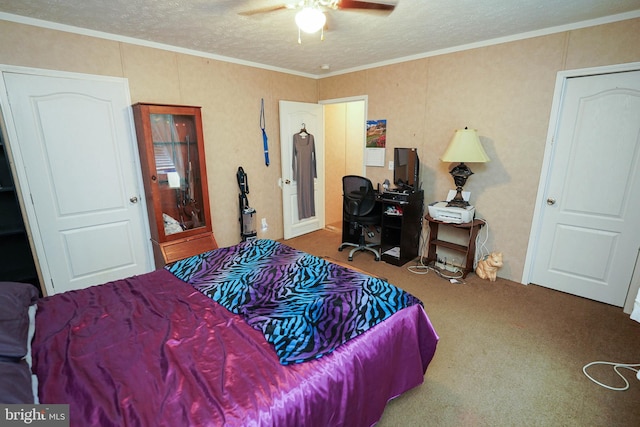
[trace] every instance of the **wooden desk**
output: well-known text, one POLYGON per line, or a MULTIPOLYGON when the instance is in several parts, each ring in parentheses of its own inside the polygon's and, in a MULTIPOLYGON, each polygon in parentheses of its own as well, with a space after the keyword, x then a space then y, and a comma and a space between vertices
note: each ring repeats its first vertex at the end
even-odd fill
POLYGON ((424 218, 428 221, 430 230, 429 239, 429 246, 427 260, 427 266, 437 261, 436 249, 438 246, 448 248, 465 254, 465 264, 462 268, 463 272, 463 278, 465 278, 469 272, 473 271, 473 267, 476 248, 476 238, 479 231, 485 224, 484 220, 476 219, 470 222, 458 224, 439 221, 431 217, 427 214, 424 218), (468 245, 463 245, 454 243, 438 239, 438 233, 441 225, 467 230, 469 234, 468 245))
MULTIPOLYGON (((385 199, 379 195, 376 199, 376 209, 380 216, 380 244, 381 260, 397 266, 401 266, 418 257, 420 238, 422 229, 423 207, 423 191, 419 190, 407 195, 406 199, 400 200, 385 199), (395 207, 398 214, 390 214, 387 209, 395 207), (396 248, 393 254, 386 251, 396 248)), ((342 242, 357 243, 359 238, 359 230, 354 230, 343 217, 342 242)))

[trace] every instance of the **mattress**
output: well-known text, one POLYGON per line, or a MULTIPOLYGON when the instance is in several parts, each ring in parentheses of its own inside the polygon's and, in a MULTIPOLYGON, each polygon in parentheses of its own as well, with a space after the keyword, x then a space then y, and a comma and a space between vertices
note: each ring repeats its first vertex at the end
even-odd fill
POLYGON ((166 270, 157 271, 42 299, 38 303, 35 335, 32 346, 33 371, 38 377, 40 402, 69 404, 71 426, 324 426, 331 425, 366 426, 375 424, 380 418, 388 401, 423 382, 425 372, 435 353, 438 337, 421 304, 413 304, 401 309, 318 358, 298 363, 284 364, 261 329, 252 327, 242 314, 232 312, 193 286, 166 270))

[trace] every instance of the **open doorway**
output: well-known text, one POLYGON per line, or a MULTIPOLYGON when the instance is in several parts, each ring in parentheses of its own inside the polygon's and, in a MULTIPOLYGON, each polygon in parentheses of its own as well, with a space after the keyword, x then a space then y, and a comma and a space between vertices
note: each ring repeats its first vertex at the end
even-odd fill
POLYGON ((366 125, 367 96, 320 101, 324 105, 325 125, 325 227, 338 232, 342 230, 342 177, 349 174, 362 175, 366 173, 365 161, 366 125))

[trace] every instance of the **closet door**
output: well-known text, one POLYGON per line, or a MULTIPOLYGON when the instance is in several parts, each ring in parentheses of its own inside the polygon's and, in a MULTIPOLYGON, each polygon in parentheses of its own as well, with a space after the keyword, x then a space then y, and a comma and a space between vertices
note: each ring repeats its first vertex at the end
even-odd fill
POLYGON ((145 217, 145 206, 140 184, 127 81, 121 79, 34 70, 30 73, 3 72, 9 102, 2 102, 22 195, 31 195, 23 198, 47 293, 52 294, 85 287, 151 271, 151 254, 145 217))
POLYGON ((553 143, 548 145, 546 155, 550 160, 548 168, 544 171, 538 197, 539 218, 537 227, 532 228, 532 238, 536 245, 530 282, 557 290, 617 306, 623 306, 638 262, 640 193, 640 70, 569 77, 562 82, 562 95, 556 118, 549 126, 553 131, 553 143))

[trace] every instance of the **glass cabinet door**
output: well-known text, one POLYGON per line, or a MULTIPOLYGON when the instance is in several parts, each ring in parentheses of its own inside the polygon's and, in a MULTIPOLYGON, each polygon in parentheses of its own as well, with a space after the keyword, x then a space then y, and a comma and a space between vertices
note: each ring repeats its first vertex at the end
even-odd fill
POLYGON ((143 179, 146 195, 146 202, 150 224, 152 241, 160 245, 159 251, 166 253, 165 243, 174 245, 172 249, 177 250, 177 244, 179 240, 192 242, 198 235, 211 234, 211 220, 209 212, 209 199, 207 187, 201 112, 199 107, 137 103, 133 107, 143 179))
POLYGON ((202 227, 206 224, 205 213, 202 208, 202 184, 195 116, 166 114, 150 114, 150 121, 156 172, 158 183, 158 196, 162 213, 163 230, 165 237, 202 227))

